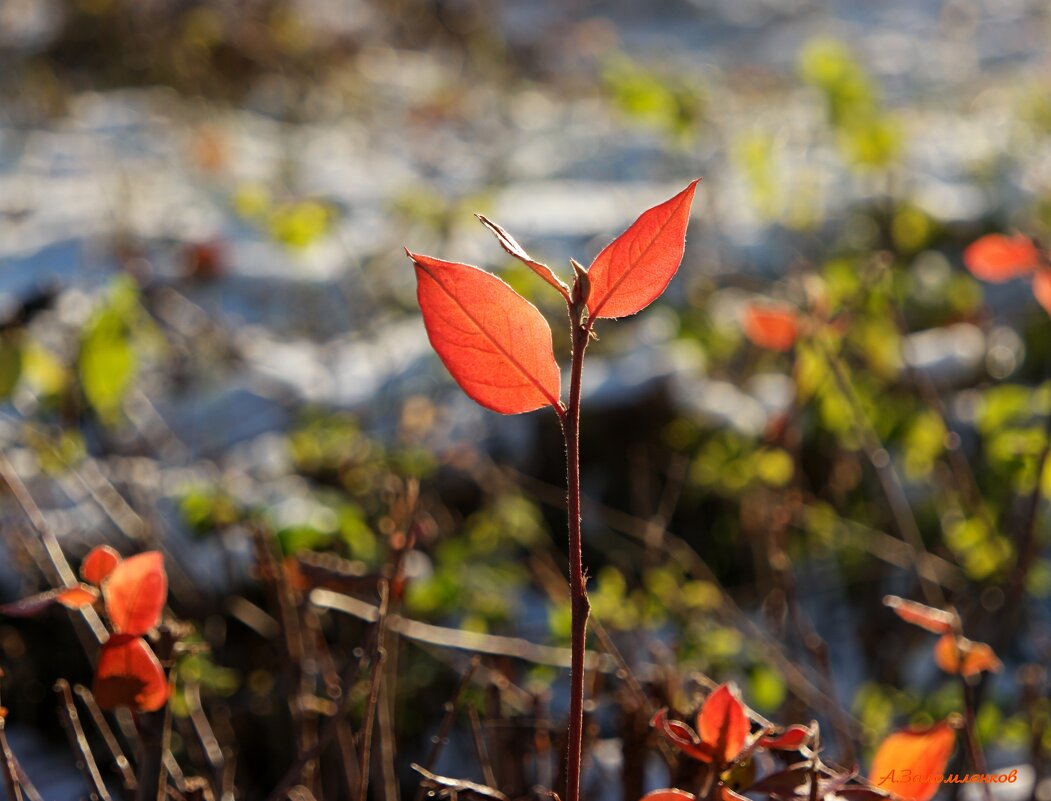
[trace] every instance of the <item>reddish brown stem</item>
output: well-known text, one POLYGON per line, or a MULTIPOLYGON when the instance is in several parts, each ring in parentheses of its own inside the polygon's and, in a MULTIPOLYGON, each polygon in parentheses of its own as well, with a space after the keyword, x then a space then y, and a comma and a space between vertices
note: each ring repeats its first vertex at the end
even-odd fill
POLYGON ((583 320, 584 302, 570 303, 570 314, 572 345, 572 361, 570 379, 569 404, 561 413, 567 460, 569 559, 572 627, 570 707, 568 729, 567 776, 566 801, 579 801, 582 753, 585 651, 587 621, 591 610, 586 592, 582 552, 580 475, 579 462, 579 420, 583 356, 590 338, 590 325, 583 320))

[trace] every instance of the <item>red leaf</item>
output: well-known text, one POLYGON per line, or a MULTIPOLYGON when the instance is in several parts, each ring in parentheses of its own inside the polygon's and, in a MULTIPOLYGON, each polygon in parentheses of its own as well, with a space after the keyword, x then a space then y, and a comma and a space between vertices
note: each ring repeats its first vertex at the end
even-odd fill
POLYGON ((1051 269, 1044 269, 1037 272, 1033 280, 1033 289, 1034 295, 1038 301, 1048 314, 1051 315, 1051 269))
POLYGON ((163 555, 158 551, 150 551, 132 557, 118 564, 109 575, 103 585, 103 595, 108 615, 115 632, 136 635, 143 634, 155 627, 160 620, 167 597, 167 578, 163 562, 163 555))
POLYGON ((163 669, 154 653, 143 638, 117 634, 103 645, 96 673, 93 689, 94 696, 103 709, 111 710, 120 707, 128 707, 140 711, 154 711, 164 706, 170 694, 170 687, 163 669))
POLYGON ((678 789, 670 788, 665 788, 652 791, 643 796, 641 801, 693 801, 696 797, 692 794, 678 789))
POLYGON ((883 600, 884 605, 890 608, 903 620, 933 633, 944 634, 953 631, 957 624, 957 618, 955 613, 939 609, 892 595, 886 595, 883 600))
POLYGON ((796 311, 788 306, 769 304, 749 304, 744 308, 743 330, 748 339, 760 347, 783 352, 790 350, 794 344, 799 334, 799 320, 796 311))
POLYGON ((651 721, 650 725, 658 729, 672 745, 691 758, 707 763, 711 763, 713 754, 711 749, 703 744, 697 734, 687 725, 678 721, 667 719, 667 709, 661 709, 656 713, 651 721))
POLYGON ((750 726, 745 709, 729 685, 723 683, 704 702, 697 719, 698 733, 703 744, 711 748, 718 762, 724 764, 731 762, 741 751, 750 731, 750 726))
POLYGON ((966 267, 979 279, 991 282, 1003 282, 1035 270, 1040 262, 1040 253, 1029 237, 991 234, 982 237, 974 242, 965 249, 963 256, 966 267))
POLYGON ((891 734, 880 745, 873 760, 870 779, 879 789, 886 791, 905 801, 929 801, 938 791, 941 783, 935 779, 943 774, 955 746, 956 732, 948 723, 943 721, 928 729, 922 730, 904 730, 891 734), (905 777, 911 777, 911 781, 900 781, 905 777), (931 781, 925 781, 930 776, 931 781))
POLYGON ((92 604, 97 600, 99 593, 95 588, 88 585, 81 584, 61 591, 57 594, 56 599, 59 603, 69 609, 79 609, 92 604))
POLYGON ((92 587, 85 585, 77 585, 73 587, 50 591, 31 596, 0 607, 0 614, 12 617, 31 617, 39 614, 55 603, 59 603, 70 609, 76 609, 92 604, 98 598, 98 593, 92 587))
POLYGON ((809 741, 812 735, 811 728, 799 724, 795 724, 790 726, 781 734, 762 737, 759 744, 763 747, 775 750, 797 750, 809 741))
POLYGON ((686 232, 693 198, 699 178, 671 199, 643 213, 629 228, 603 249, 589 268, 590 294, 588 306, 590 318, 619 318, 637 313, 662 294, 678 269, 684 253, 686 232))
POLYGON ((561 375, 553 354, 551 331, 545 319, 535 307, 496 276, 470 265, 444 261, 406 251, 415 264, 418 286, 418 299, 430 342, 450 373, 467 395, 486 408, 506 414, 520 413, 559 403, 561 375))
POLYGON ((999 672, 1003 666, 991 646, 985 643, 972 641, 963 637, 958 638, 951 634, 944 634, 937 642, 934 649, 935 660, 939 667, 947 673, 968 676, 978 675, 982 672, 999 672))
POLYGON ((92 584, 100 585, 103 581, 121 561, 121 555, 108 545, 101 545, 92 549, 82 562, 80 570, 82 579, 92 584))

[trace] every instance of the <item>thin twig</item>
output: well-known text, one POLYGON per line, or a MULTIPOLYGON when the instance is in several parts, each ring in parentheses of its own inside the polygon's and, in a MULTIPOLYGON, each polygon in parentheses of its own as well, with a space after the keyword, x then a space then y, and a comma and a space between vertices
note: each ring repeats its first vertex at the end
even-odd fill
MULTIPOLYGON (((48 559, 48 565, 44 569, 44 573, 50 573, 50 579, 54 587, 73 587, 79 584, 77 577, 67 561, 59 543, 41 511, 12 465, 4 451, 0 448, 0 477, 9 489, 28 520, 41 539, 48 559)), ((101 643, 108 637, 105 627, 95 610, 89 605, 79 609, 79 617, 83 620, 97 643, 101 643)))
MULTIPOLYGON (((388 615, 386 628, 403 637, 421 643, 490 655, 510 657, 537 664, 566 668, 571 665, 571 651, 567 648, 541 645, 521 638, 486 634, 425 623, 397 615, 388 615)), ((379 607, 344 594, 322 588, 315 588, 310 595, 310 602, 318 607, 341 612, 374 623, 378 618, 379 607)), ((588 650, 585 661, 587 669, 611 672, 616 669, 615 659, 603 654, 588 650)))
POLYGON ((83 774, 91 789, 90 798, 94 801, 112 801, 96 763, 91 748, 79 719, 79 715, 74 702, 69 683, 64 679, 59 679, 53 687, 60 698, 60 715, 70 741, 71 748, 78 754, 77 765, 83 774))
MULTIPOLYGON (((436 734, 432 740, 432 747, 423 766, 428 771, 433 770, 443 747, 447 741, 454 722, 464 692, 471 681, 480 664, 480 657, 476 655, 471 658, 467 667, 462 674, 452 697, 444 705, 445 713, 436 734)), ((425 790, 424 786, 421 782, 416 794, 416 801, 422 801, 425 790)))
MULTIPOLYGON (((348 666, 341 680, 342 697, 343 701, 340 708, 326 723, 314 747, 308 752, 299 756, 267 797, 267 801, 284 801, 292 787, 296 785, 306 763, 317 758, 321 751, 329 745, 337 735, 340 722, 353 708, 351 688, 357 676, 360 675, 368 659, 372 657, 371 645, 365 648, 361 659, 353 666, 348 666)), ((369 637, 372 643, 377 642, 379 625, 373 627, 369 637)), ((357 759, 356 755, 346 755, 348 759, 357 759)), ((374 622, 379 622, 378 615, 374 622)))
POLYGON ((116 736, 90 690, 81 685, 75 685, 73 691, 82 702, 108 749, 122 777, 123 786, 126 791, 133 792, 137 789, 137 781, 129 761, 122 748, 116 736))
POLYGON ((946 605, 946 600, 939 584, 933 577, 927 563, 927 550, 900 477, 887 450, 883 446, 847 376, 842 360, 825 342, 815 339, 839 390, 851 409, 853 422, 866 455, 875 470, 897 528, 903 539, 911 548, 914 568, 927 601, 932 606, 943 609, 946 605))
POLYGON ((482 730, 480 718, 475 706, 467 705, 467 712, 471 728, 472 737, 485 782, 488 786, 496 787, 496 780, 488 750, 482 730))
POLYGON ((387 581, 381 581, 378 586, 380 598, 378 619, 376 625, 377 632, 368 700, 363 723, 361 753, 359 758, 361 779, 359 786, 358 801, 366 801, 369 781, 369 765, 371 754, 372 731, 383 673, 382 669, 386 658, 384 647, 384 636, 389 597, 387 581))
MULTIPOLYGON (((6 712, 0 715, 0 751, 2 751, 2 767, 10 801, 42 801, 41 796, 25 774, 17 760, 10 746, 6 732, 6 712)), ((0 669, 0 679, 4 672, 0 669)), ((1 705, 0 710, 4 710, 1 705)))

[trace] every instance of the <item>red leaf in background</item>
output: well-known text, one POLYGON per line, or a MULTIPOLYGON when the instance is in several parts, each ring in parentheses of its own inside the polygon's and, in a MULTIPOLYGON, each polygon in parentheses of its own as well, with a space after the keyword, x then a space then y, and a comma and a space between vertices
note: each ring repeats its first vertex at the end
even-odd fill
POLYGON ((167 578, 163 562, 163 555, 158 551, 148 551, 118 563, 103 584, 103 595, 108 615, 115 632, 136 635, 143 634, 156 626, 160 619, 167 597, 167 578))
POLYGON ((98 585, 106 578, 121 561, 121 555, 108 545, 101 545, 92 549, 82 562, 80 570, 81 576, 87 583, 98 585))
POLYGON ((1051 269, 1042 269, 1035 274, 1033 281, 1033 289, 1034 295, 1038 301, 1048 314, 1051 315, 1051 269))
POLYGON ((964 250, 963 259, 966 267, 979 279, 990 282, 1003 282, 1034 271, 1040 262, 1040 252, 1029 238, 1022 236, 1007 236, 999 234, 991 234, 982 237, 971 244, 964 250))
POLYGON ((415 264, 418 286, 418 299, 430 342, 450 373, 467 395, 484 407, 506 414, 520 413, 559 403, 561 375, 553 354, 551 331, 546 321, 537 309, 502 280, 476 267, 406 252, 415 264))
POLYGON ((705 701, 698 715, 697 722, 698 733, 703 744, 712 748, 715 758, 721 764, 729 763, 740 753, 750 732, 750 725, 743 705, 729 685, 723 684, 718 687, 705 701))
POLYGON ((57 590, 53 590, 28 597, 0 607, 0 614, 12 617, 31 617, 39 614, 55 603, 59 603, 70 609, 77 609, 92 604, 98 597, 98 592, 88 585, 77 585, 73 587, 57 590))
POLYGON ((170 694, 170 687, 162 667, 154 653, 142 638, 123 635, 116 635, 106 642, 102 647, 93 687, 94 696, 102 709, 112 710, 121 707, 128 707, 140 711, 154 711, 164 706, 170 694))
POLYGON ((678 789, 670 788, 653 790, 644 796, 640 801, 693 801, 696 797, 692 794, 678 789))
POLYGON ((944 773, 946 766, 955 746, 956 732, 948 723, 943 721, 928 729, 899 731, 888 736, 879 747, 873 761, 869 779, 880 789, 888 792, 905 801, 929 801, 938 791, 940 783, 935 779, 944 773), (931 777, 932 781, 896 781, 898 777, 931 777))
POLYGON ((962 637, 957 638, 952 634, 944 634, 934 646, 935 661, 941 669, 950 674, 960 674, 964 676, 973 676, 983 672, 999 672, 1003 666, 990 645, 985 643, 972 641, 962 637))
POLYGON ((749 304, 744 308, 743 330, 747 338, 760 347, 783 352, 790 350, 794 344, 799 334, 799 321, 797 313, 792 307, 767 304, 761 305, 749 304))
POLYGON ((713 749, 702 743, 698 735, 687 725, 679 721, 668 719, 666 709, 661 709, 656 713, 649 724, 658 729, 672 745, 691 758, 707 763, 712 762, 713 749))
POLYGON ((797 750, 809 741, 812 735, 811 729, 806 726, 795 724, 790 726, 780 734, 761 737, 760 743, 762 747, 775 750, 797 750))
POLYGON ((891 595, 886 595, 883 600, 884 605, 890 608, 903 620, 933 633, 940 634, 945 634, 953 631, 957 623, 957 617, 955 613, 939 609, 891 595))
POLYGON ((626 230, 602 250, 588 270, 591 289, 588 303, 589 317, 594 318, 619 318, 637 313, 662 294, 678 269, 684 253, 686 233, 692 202, 699 178, 671 199, 645 212, 626 230))

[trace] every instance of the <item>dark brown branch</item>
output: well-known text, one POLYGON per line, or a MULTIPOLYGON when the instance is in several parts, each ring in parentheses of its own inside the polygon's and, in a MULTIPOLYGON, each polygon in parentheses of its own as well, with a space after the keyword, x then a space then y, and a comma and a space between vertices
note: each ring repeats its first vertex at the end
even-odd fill
POLYGON ((379 615, 376 625, 376 637, 369 693, 363 724, 361 752, 359 757, 361 779, 359 784, 358 801, 366 801, 368 788, 373 726, 383 674, 383 666, 386 659, 386 653, 384 648, 386 619, 389 597, 389 590, 386 581, 381 581, 378 586, 380 596, 379 615))

